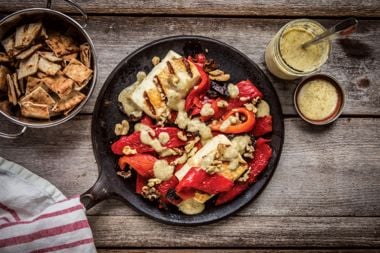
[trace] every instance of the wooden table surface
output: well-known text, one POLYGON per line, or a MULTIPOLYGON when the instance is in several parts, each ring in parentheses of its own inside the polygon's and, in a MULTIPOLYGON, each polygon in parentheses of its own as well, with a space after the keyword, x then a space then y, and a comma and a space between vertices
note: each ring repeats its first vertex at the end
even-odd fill
MULTIPOLYGON (((196 252, 246 252, 249 247, 257 252, 291 252, 295 251, 328 252, 340 249, 340 252, 377 252, 380 244, 380 1, 332 0, 291 0, 237 0, 233 1, 211 0, 160 0, 150 1, 128 0, 77 0, 89 14, 90 20, 87 29, 95 44, 98 55, 99 77, 95 92, 81 113, 71 121, 56 127, 42 130, 30 129, 18 140, 0 139, 0 156, 21 164, 54 184, 68 196, 82 193, 94 184, 98 174, 90 138, 90 126, 93 107, 99 90, 110 72, 125 56, 146 43, 170 35, 191 34, 208 36, 223 41, 240 50, 261 66, 275 86, 281 101, 285 118, 285 141, 282 156, 274 175, 264 191, 255 201, 229 218, 211 225, 194 227, 180 227, 161 224, 142 216, 120 202, 113 200, 105 201, 89 211, 89 218, 99 252, 178 252, 195 252, 187 249, 197 248, 196 252), (346 16, 357 16, 360 22, 358 32, 352 35, 349 39, 334 41, 332 55, 322 68, 322 72, 333 75, 344 87, 347 101, 343 114, 335 123, 324 127, 316 127, 306 124, 296 115, 292 102, 292 93, 298 81, 283 81, 272 76, 266 69, 263 56, 266 45, 283 24, 294 18, 303 17, 315 18, 325 26, 329 26, 346 16)), ((42 7, 45 1, 22 0, 14 1, 0 0, 0 10, 2 15, 27 7, 42 7)), ((53 2, 53 8, 75 16, 75 11, 62 1, 53 2)), ((1 117, 0 130, 14 131, 17 129, 1 117)))

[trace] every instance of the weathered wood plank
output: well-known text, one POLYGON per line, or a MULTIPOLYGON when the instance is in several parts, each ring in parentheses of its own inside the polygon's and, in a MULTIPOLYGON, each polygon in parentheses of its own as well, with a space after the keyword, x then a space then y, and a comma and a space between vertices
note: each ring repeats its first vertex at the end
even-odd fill
POLYGON ((380 218, 376 217, 371 218, 347 217, 268 217, 232 217, 217 223, 204 226, 192 227, 182 227, 165 225, 137 216, 90 216, 89 221, 93 230, 96 246, 101 247, 153 247, 211 247, 215 248, 230 247, 237 247, 241 248, 248 247, 344 247, 380 247, 379 229, 380 225, 380 218))
MULTIPOLYGON (((341 119, 334 124, 326 127, 312 127, 299 119, 285 119, 286 137, 281 160, 272 178, 267 187, 257 199, 246 208, 241 211, 236 215, 247 217, 268 215, 273 216, 380 216, 380 132, 379 127, 380 119, 363 118, 341 119)), ((16 140, 8 140, 0 139, 0 156, 17 162, 49 180, 66 194, 71 195, 81 193, 88 189, 95 181, 97 176, 97 170, 90 141, 90 116, 80 116, 58 127, 43 130, 33 129, 28 130, 24 136, 16 140)), ((123 204, 117 201, 106 201, 90 211, 90 215, 116 215, 135 216, 135 212, 123 204)), ((0 127, 4 129, 4 121, 1 121, 0 127)))
MULTIPOLYGON (((242 0, 232 2, 223 0, 179 0, 167 1, 163 0, 145 1, 134 0, 130 1, 114 0, 96 0, 94 1, 82 0, 75 1, 82 6, 88 13, 127 14, 160 14, 183 15, 227 15, 250 16, 305 16, 305 13, 310 16, 353 16, 376 17, 380 16, 380 6, 379 2, 375 0, 359 1, 349 0, 345 1, 339 0, 330 1, 316 0, 314 1, 310 0, 306 1, 298 0, 290 1, 282 0, 278 1, 274 0, 258 0, 256 1, 242 0)), ((12 4, 4 0, 0 1, 1 10, 9 12, 25 8, 45 6, 46 1, 42 0, 37 1, 31 0, 14 1, 12 4)), ((53 7, 61 11, 68 12, 75 12, 75 10, 67 4, 61 1, 53 1, 53 7)))
POLYGON ((245 249, 247 250, 239 249, 180 249, 182 250, 174 249, 143 249, 145 248, 139 249, 117 249, 97 248, 98 253, 273 253, 294 253, 292 252, 299 253, 332 253, 336 252, 343 253, 368 253, 366 252, 372 253, 379 252, 380 250, 376 249, 272 249, 245 249))
MULTIPOLYGON (((272 76, 266 69, 264 61, 264 51, 267 44, 274 35, 287 20, 254 19, 206 18, 144 17, 93 17, 87 29, 94 40, 98 53, 99 73, 98 85, 84 112, 91 112, 100 88, 111 71, 123 58, 136 49, 153 40, 172 35, 191 34, 208 36, 222 41, 237 48, 254 60, 268 75, 272 81, 279 95, 285 114, 295 114, 292 99, 294 89, 299 81, 292 82, 280 80, 272 76)), ((334 42, 332 54, 326 65, 322 67, 322 72, 336 77, 342 84, 346 92, 347 102, 343 114, 356 115, 380 115, 380 48, 378 44, 380 37, 379 21, 366 21, 362 20, 358 32, 352 35, 351 40, 334 42)), ((329 26, 336 22, 335 20, 322 20, 323 25, 329 26)))

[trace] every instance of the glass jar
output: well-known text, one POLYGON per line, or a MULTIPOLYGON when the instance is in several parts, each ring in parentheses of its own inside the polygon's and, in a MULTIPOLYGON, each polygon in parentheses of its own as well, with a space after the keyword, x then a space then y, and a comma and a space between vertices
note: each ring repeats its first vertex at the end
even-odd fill
POLYGON ((282 27, 268 45, 265 52, 265 60, 267 67, 272 74, 282 79, 290 80, 309 75, 318 71, 323 64, 327 61, 331 50, 331 42, 327 40, 321 42, 310 46, 305 49, 300 45, 314 38, 327 30, 322 25, 315 21, 307 19, 298 19, 288 23, 282 27))

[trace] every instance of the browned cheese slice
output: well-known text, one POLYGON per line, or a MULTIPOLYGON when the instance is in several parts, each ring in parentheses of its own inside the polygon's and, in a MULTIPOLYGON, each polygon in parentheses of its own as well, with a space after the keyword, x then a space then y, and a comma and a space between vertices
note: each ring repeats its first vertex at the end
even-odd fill
POLYGON ((38 23, 32 23, 26 24, 21 26, 16 29, 15 40, 15 48, 17 49, 21 49, 26 48, 31 45, 31 44, 34 40, 40 33, 42 27, 42 23, 40 22, 36 22, 38 23))
POLYGON ((30 93, 36 89, 36 88, 40 87, 44 89, 44 90, 48 92, 49 89, 45 84, 42 79, 30 76, 28 76, 27 79, 26 88, 26 92, 25 90, 26 95, 30 93))
POLYGON ((21 103, 26 102, 31 102, 37 104, 44 104, 50 106, 56 103, 56 101, 41 87, 37 87, 37 88, 27 95, 20 100, 21 103))
POLYGON ((42 79, 46 86, 48 87, 54 92, 61 98, 69 94, 70 94, 73 89, 74 85, 74 81, 73 80, 62 75, 56 75, 58 76, 50 77, 46 77, 42 79))
POLYGON ((2 65, 0 65, 0 91, 6 92, 8 90, 7 86, 8 87, 7 83, 7 79, 6 75, 11 73, 9 69, 6 67, 2 65))
POLYGON ((53 112, 62 112, 67 111, 72 109, 76 106, 81 103, 86 96, 82 93, 74 90, 68 95, 64 97, 56 103, 56 104, 52 109, 53 112))
POLYGON ((42 44, 39 44, 35 45, 24 51, 20 53, 16 56, 16 59, 21 60, 22 60, 32 55, 32 54, 43 46, 42 44))
POLYGON ((83 43, 85 44, 80 45, 80 60, 83 64, 89 68, 91 68, 91 51, 90 47, 88 43, 83 43))
POLYGON ((6 63, 10 61, 10 60, 9 56, 5 53, 4 52, 0 52, 0 63, 6 63))
POLYGON ((39 104, 28 101, 26 101, 20 103, 21 113, 24 117, 36 118, 39 119, 48 119, 50 118, 49 111, 49 106, 45 104, 39 104))
POLYGON ((69 65, 67 65, 63 71, 65 75, 80 84, 87 80, 91 75, 92 75, 93 71, 87 67, 82 63, 79 61, 75 59, 74 59, 70 61, 69 65))
POLYGON ((15 88, 13 82, 13 80, 10 74, 7 74, 6 79, 7 77, 8 93, 8 99, 13 105, 17 105, 17 98, 15 88))
POLYGON ((42 57, 40 57, 38 64, 38 69, 43 72, 47 74, 48 75, 53 76, 61 69, 61 65, 51 62, 42 57))
POLYGON ((79 49, 72 38, 68 36, 56 33, 52 33, 54 34, 49 35, 49 37, 46 41, 47 44, 50 48, 55 54, 56 56, 61 57, 61 56, 70 54, 79 51, 79 49))
POLYGON ((30 57, 21 61, 19 67, 19 69, 17 69, 17 75, 19 79, 35 74, 37 72, 38 68, 39 55, 36 53, 35 53, 30 57))
POLYGON ((52 62, 60 62, 64 59, 54 56, 56 55, 52 52, 44 51, 40 51, 38 52, 40 56, 52 62))

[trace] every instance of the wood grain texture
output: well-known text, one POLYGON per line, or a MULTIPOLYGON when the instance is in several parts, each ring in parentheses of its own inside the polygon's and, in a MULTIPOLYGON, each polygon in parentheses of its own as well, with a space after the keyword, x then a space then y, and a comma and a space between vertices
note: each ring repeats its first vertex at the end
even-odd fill
MULTIPOLYGON (((160 14, 183 15, 226 15, 249 16, 305 16, 305 14, 311 16, 353 16, 376 17, 380 17, 380 5, 379 1, 373 0, 362 1, 348 0, 334 0, 330 1, 318 0, 309 0, 305 1, 299 0, 288 1, 284 0, 258 0, 254 1, 248 0, 229 1, 221 0, 174 0, 170 1, 162 0, 131 0, 127 1, 119 0, 76 0, 88 13, 115 14, 160 14)), ((45 6, 45 0, 21 0, 13 1, 11 5, 7 0, 0 0, 1 11, 9 12, 25 8, 45 6)), ((53 8, 66 12, 75 12, 74 9, 63 1, 53 1, 53 8)))
MULTIPOLYGON (((92 17, 87 29, 94 41, 98 55, 99 75, 98 84, 92 97, 83 112, 91 113, 99 90, 109 74, 120 61, 136 49, 154 40, 173 35, 190 34, 207 36, 222 41, 240 50, 257 63, 265 71, 277 90, 285 114, 295 115, 296 113, 293 107, 293 92, 299 80, 290 82, 278 79, 271 75, 266 69, 264 61, 264 53, 266 45, 276 33, 288 20, 268 19, 213 18, 142 17, 109 17, 97 16, 92 17)), ((331 56, 327 63, 322 68, 322 72, 334 76, 342 85, 346 92, 346 104, 343 113, 347 115, 380 115, 380 48, 378 44, 380 37, 380 21, 369 21, 361 20, 358 32, 352 35, 351 39, 334 42, 331 56)), ((334 24, 337 20, 322 20, 322 25, 329 26, 334 24)))
POLYGON ((89 219, 97 247, 141 247, 142 244, 146 247, 211 247, 215 248, 234 247, 310 247, 380 247, 379 229, 380 225, 380 218, 338 217, 259 217, 231 217, 220 222, 204 226, 192 227, 181 227, 165 225, 144 218, 140 216, 90 216, 89 219))
POLYGON ((98 253, 294 253, 332 253, 336 252, 341 253, 375 253, 380 252, 380 250, 376 249, 272 249, 227 249, 184 249, 178 250, 180 249, 143 249, 145 248, 137 249, 109 249, 97 248, 98 253))
MULTIPOLYGON (((313 127, 296 118, 285 119, 285 140, 282 156, 278 166, 269 184, 259 197, 236 215, 241 217, 270 216, 380 216, 380 132, 379 127, 380 119, 363 118, 347 119, 340 119, 335 124, 325 127, 313 127)), ((90 116, 80 116, 60 126, 43 130, 29 129, 22 138, 15 140, 0 139, 0 156, 19 163, 45 178, 54 184, 67 195, 72 195, 81 193, 88 189, 95 181, 97 177, 97 167, 95 163, 90 138, 90 116)), ((107 200, 90 210, 89 215, 102 215, 135 216, 136 212, 116 200, 107 200)), ((1 121, 0 128, 5 129, 4 121, 1 121)))

